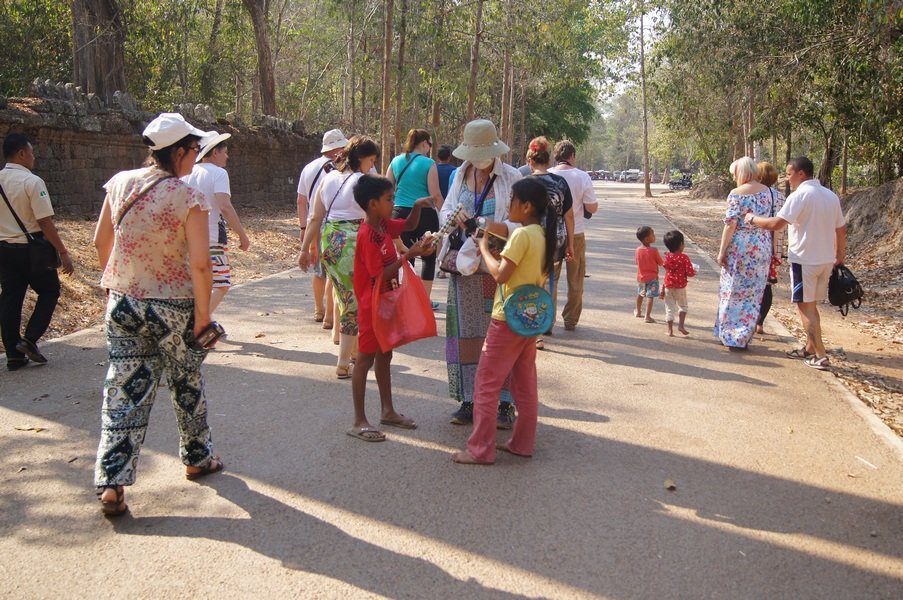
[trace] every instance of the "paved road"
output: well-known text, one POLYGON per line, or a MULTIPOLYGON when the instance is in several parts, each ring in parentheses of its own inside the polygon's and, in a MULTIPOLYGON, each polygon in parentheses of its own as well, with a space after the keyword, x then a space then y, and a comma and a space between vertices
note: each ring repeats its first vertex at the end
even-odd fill
MULTIPOLYGON (((131 515, 112 523, 101 518, 91 485, 105 353, 99 330, 85 331, 45 345, 52 365, 0 376, 0 596, 14 598, 293 597, 314 598, 899 598, 903 589, 903 456, 850 401, 832 377, 781 356, 788 341, 772 334, 743 356, 724 351, 711 336, 718 276, 710 266, 689 287, 691 338, 666 338, 664 324, 646 324, 633 317, 635 228, 647 223, 663 234, 669 224, 637 195, 640 186, 599 185, 604 209, 589 222, 589 273, 584 316, 576 332, 557 331, 539 358, 541 409, 536 455, 531 461, 503 455, 493 468, 452 465, 448 454, 463 445, 469 429, 449 425, 442 338, 424 341, 397 351, 393 371, 397 406, 421 424, 416 432, 389 431, 389 442, 369 445, 343 435, 350 421, 350 383, 334 380, 334 346, 311 317, 308 277, 294 270, 233 290, 219 314, 232 336, 207 360, 207 389, 217 448, 227 462, 227 472, 196 484, 183 479, 173 418, 165 393, 151 420, 137 485, 128 491, 131 515)), ((378 414, 372 379, 369 392, 370 415, 378 414)), ((693 262, 706 262, 691 248, 693 262)))

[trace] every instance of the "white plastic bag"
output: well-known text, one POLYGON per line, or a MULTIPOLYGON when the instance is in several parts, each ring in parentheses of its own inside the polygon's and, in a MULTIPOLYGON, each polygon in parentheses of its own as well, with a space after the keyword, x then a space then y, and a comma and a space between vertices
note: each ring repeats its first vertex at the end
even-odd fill
POLYGON ((475 273, 479 270, 482 260, 482 256, 476 242, 472 236, 468 236, 463 245, 458 252, 456 263, 458 271, 463 275, 471 275, 475 273))

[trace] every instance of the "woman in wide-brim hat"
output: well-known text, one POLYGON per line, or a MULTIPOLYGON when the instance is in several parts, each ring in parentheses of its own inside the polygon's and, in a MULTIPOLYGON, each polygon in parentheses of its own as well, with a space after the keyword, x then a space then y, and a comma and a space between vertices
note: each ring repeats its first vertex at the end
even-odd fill
MULTIPOLYGON (((440 215, 440 223, 444 223, 460 204, 467 216, 484 218, 489 224, 489 228, 505 237, 517 225, 508 221, 508 214, 512 185, 523 177, 517 169, 502 162, 501 158, 510 148, 498 138, 497 130, 491 121, 481 119, 469 122, 464 129, 462 142, 452 154, 465 162, 456 170, 440 215)), ((468 424, 472 423, 474 383, 482 345, 490 324, 492 303, 497 285, 491 275, 481 270, 471 275, 449 274, 448 303, 446 326, 446 350, 448 367, 449 395, 462 404, 452 416, 452 424, 468 424)), ((506 383, 501 395, 498 422, 499 428, 510 429, 514 418, 513 402, 506 383)), ((447 253, 449 241, 446 237, 442 254, 447 253)))

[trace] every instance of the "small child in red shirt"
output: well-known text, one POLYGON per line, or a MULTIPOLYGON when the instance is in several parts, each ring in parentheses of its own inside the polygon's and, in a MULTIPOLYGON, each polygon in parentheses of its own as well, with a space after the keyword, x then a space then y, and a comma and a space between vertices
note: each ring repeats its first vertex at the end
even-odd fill
POLYGON ((368 372, 374 363, 381 404, 380 424, 414 430, 417 424, 411 419, 396 412, 393 406, 390 371, 392 351, 382 353, 373 330, 372 295, 373 285, 390 286, 404 262, 418 256, 427 255, 434 251, 429 238, 421 239, 399 258, 393 241, 403 232, 415 230, 419 222, 421 208, 431 206, 431 198, 423 198, 416 201, 407 219, 390 219, 394 206, 394 186, 386 177, 364 174, 352 188, 355 200, 367 214, 360 227, 357 237, 353 278, 354 291, 358 301, 359 351, 352 375, 352 392, 354 408, 354 425, 346 434, 368 442, 380 442, 386 439, 385 434, 370 425, 365 414, 365 395, 368 372))
POLYGON ((648 226, 640 226, 637 231, 636 236, 642 242, 642 246, 638 247, 635 253, 635 259, 638 267, 637 276, 637 289, 636 308, 634 314, 638 318, 643 316, 642 311, 643 298, 646 298, 645 323, 656 323, 651 314, 654 300, 659 294, 658 266, 663 265, 663 260, 657 249, 651 245, 656 241, 654 230, 648 226))
POLYGON ((685 246, 683 234, 679 231, 673 230, 666 233, 664 237, 664 243, 669 251, 665 253, 664 264, 665 275, 663 288, 660 295, 665 300, 668 335, 673 337, 674 312, 678 313, 678 331, 684 335, 689 335, 689 331, 685 327, 685 321, 687 313, 687 298, 686 289, 688 278, 696 276, 696 270, 688 257, 683 252, 685 246))

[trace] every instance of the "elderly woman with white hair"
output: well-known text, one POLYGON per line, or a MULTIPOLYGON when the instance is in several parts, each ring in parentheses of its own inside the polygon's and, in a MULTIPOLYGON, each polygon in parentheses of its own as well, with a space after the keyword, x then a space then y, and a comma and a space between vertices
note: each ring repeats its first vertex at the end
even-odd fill
POLYGON ((757 181, 757 166, 753 158, 743 157, 730 164, 730 171, 738 186, 727 196, 727 207, 717 260, 721 266, 719 306, 714 328, 714 335, 720 338, 722 344, 732 350, 745 350, 754 334, 762 296, 766 284, 772 253, 770 233, 748 225, 743 219, 749 212, 757 216, 770 216, 772 208, 771 196, 768 187, 757 181))
MULTIPOLYGON (((453 152, 454 156, 465 161, 456 171, 440 215, 440 222, 445 223, 460 204, 466 216, 484 218, 490 231, 505 237, 516 225, 508 221, 511 190, 511 186, 523 177, 517 169, 501 161, 501 157, 509 151, 509 147, 499 139, 494 125, 491 121, 479 119, 468 123, 464 129, 462 142, 453 152)), ((490 325, 493 301, 496 291, 496 282, 488 272, 480 271, 466 275, 452 271, 449 279, 446 327, 446 348, 450 396, 462 404, 452 416, 451 424, 467 425, 473 422, 473 398, 475 377, 484 340, 490 325)), ((501 394, 497 424, 500 429, 511 429, 514 418, 513 401, 506 382, 501 394)), ((442 259, 449 251, 449 240, 446 240, 440 259, 440 268, 448 268, 448 262, 442 259)), ((461 230, 470 229, 461 224, 461 230)))

